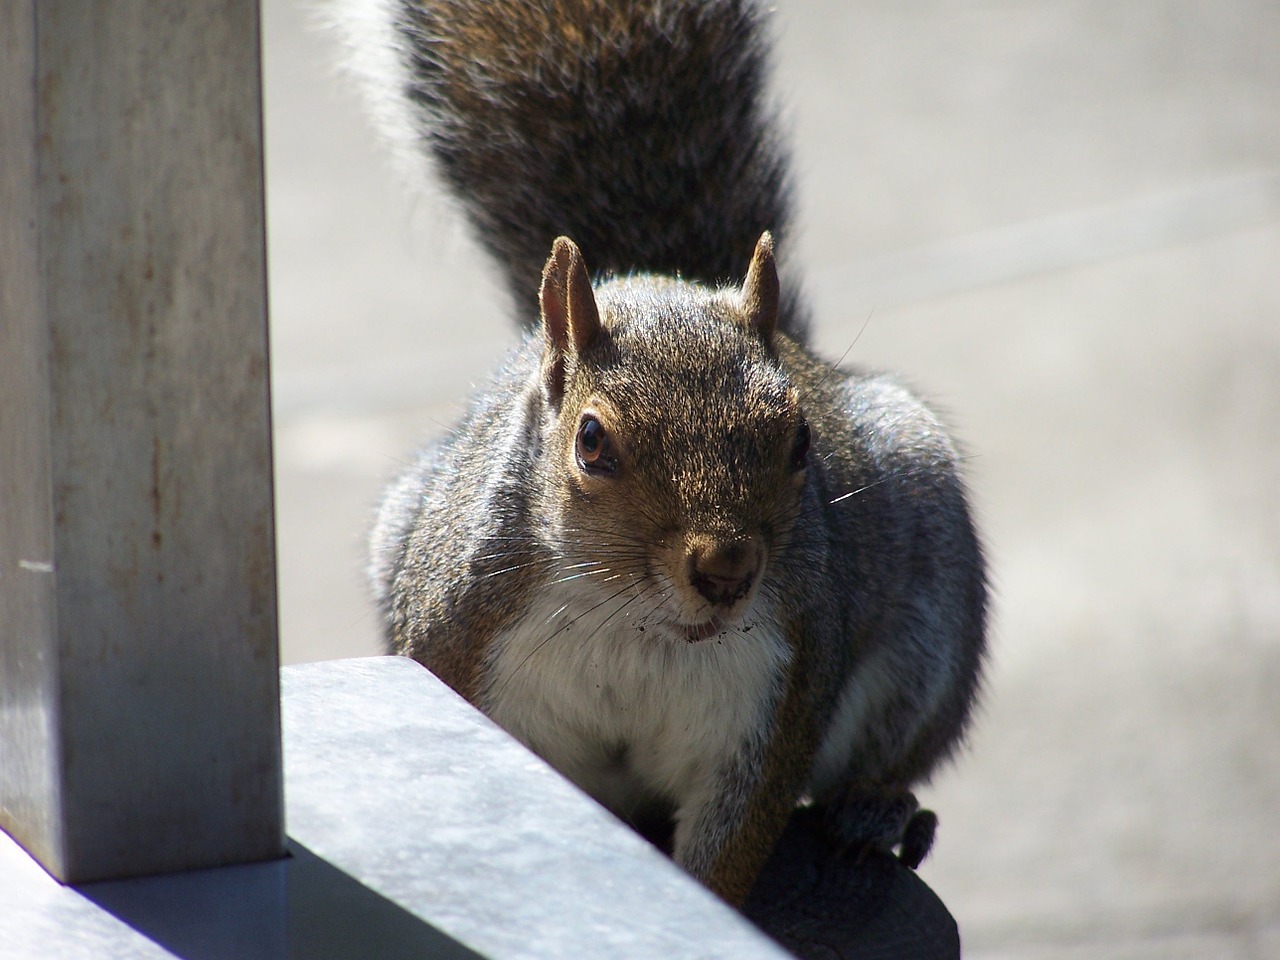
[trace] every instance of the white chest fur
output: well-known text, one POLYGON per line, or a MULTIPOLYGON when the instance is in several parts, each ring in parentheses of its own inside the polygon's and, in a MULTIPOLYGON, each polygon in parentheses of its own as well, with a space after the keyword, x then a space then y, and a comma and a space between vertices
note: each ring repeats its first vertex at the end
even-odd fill
POLYGON ((762 730, 781 690, 790 652, 778 629, 757 611, 749 629, 732 625, 721 635, 696 644, 678 639, 628 613, 625 597, 604 605, 586 591, 561 586, 547 591, 521 622, 494 639, 483 701, 488 715, 602 803, 624 817, 644 803, 662 799, 679 809, 709 789, 712 776, 754 732, 762 730))

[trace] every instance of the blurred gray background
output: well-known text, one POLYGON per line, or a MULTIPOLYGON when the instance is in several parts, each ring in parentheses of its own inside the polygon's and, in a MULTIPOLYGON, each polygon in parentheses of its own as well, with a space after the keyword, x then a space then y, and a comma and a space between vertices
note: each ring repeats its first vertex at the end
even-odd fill
MULTIPOLYGON (((899 371, 942 404, 973 456, 968 469, 994 572, 993 652, 987 696, 968 751, 925 792, 943 823, 924 875, 958 917, 969 958, 1272 958, 1280 956, 1280 388, 1280 5, 1273 0, 988 0, 779 0, 776 90, 793 129, 800 195, 800 243, 824 354, 899 371)), ((286 663, 380 653, 377 626, 362 576, 363 543, 381 487, 420 441, 452 420, 467 392, 513 342, 498 285, 449 206, 427 187, 399 181, 336 64, 336 45, 296 1, 264 0, 272 329, 282 636, 286 663)))

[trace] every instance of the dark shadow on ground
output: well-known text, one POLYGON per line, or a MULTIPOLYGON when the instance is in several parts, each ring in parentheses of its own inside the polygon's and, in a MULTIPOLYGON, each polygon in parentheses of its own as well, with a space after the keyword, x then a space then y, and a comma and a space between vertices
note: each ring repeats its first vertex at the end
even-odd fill
POLYGON ((143 878, 85 884, 76 888, 80 894, 183 960, 277 960, 284 957, 312 960, 352 960, 376 957, 385 960, 436 958, 443 960, 477 960, 481 956, 296 842, 289 840, 289 857, 275 861, 143 878))

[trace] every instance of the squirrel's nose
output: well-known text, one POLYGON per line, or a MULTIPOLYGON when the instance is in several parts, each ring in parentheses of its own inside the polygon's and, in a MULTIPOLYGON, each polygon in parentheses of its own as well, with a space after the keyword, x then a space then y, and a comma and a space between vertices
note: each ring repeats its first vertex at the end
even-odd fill
POLYGON ((734 603, 749 592, 757 576, 759 563, 759 547, 755 537, 747 537, 725 542, 715 541, 701 543, 691 549, 690 583, 710 603, 723 606, 734 603))

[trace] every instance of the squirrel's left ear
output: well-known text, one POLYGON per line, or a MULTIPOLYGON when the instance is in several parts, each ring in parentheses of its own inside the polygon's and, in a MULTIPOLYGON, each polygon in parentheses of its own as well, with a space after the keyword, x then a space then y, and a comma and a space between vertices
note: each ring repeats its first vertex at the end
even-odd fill
POLYGON ((773 249, 773 237, 767 230, 759 237, 741 292, 741 301, 747 321, 767 344, 771 342, 776 326, 780 295, 780 289, 773 249))
POLYGON ((600 330, 599 313, 584 260, 578 246, 568 237, 560 237, 554 242, 552 252, 544 269, 539 293, 544 335, 546 343, 543 361, 543 377, 549 396, 557 400, 563 392, 566 356, 586 350, 600 330))

